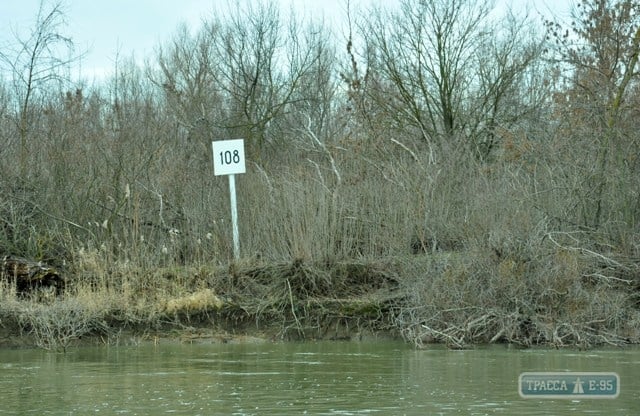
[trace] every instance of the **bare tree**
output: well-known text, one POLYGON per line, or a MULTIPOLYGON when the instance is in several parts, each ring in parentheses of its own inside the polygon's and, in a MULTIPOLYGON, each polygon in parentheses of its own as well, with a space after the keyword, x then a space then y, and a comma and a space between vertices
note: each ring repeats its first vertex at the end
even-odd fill
MULTIPOLYGON (((571 124, 570 132, 575 133, 581 127, 580 133, 589 139, 581 149, 586 150, 578 161, 582 166, 581 193, 581 220, 584 225, 597 229, 623 212, 625 223, 636 223, 640 215, 640 200, 637 196, 637 182, 638 166, 624 161, 629 154, 638 154, 637 125, 633 122, 634 116, 633 95, 640 80, 640 3, 630 0, 581 0, 576 5, 570 29, 559 23, 547 21, 547 35, 555 45, 561 68, 569 68, 566 88, 558 93, 559 110, 571 124), (623 201, 619 200, 622 195, 630 196, 623 201), (623 203, 619 208, 611 204, 623 203)), ((585 137, 575 137, 580 140, 585 137)))
POLYGON ((542 77, 536 76, 535 71, 543 70, 540 66, 543 50, 543 40, 527 22, 526 17, 522 19, 510 12, 491 25, 491 31, 483 34, 478 42, 475 54, 473 70, 468 76, 471 81, 467 87, 468 94, 464 98, 465 117, 458 120, 469 138, 472 151, 481 160, 486 160, 500 143, 500 139, 497 130, 509 130, 517 126, 524 128, 526 120, 539 111, 548 96, 549 89, 545 86, 542 77))
POLYGON ((44 94, 49 84, 54 83, 63 83, 69 80, 62 71, 81 58, 81 54, 75 54, 72 40, 62 32, 66 23, 63 5, 60 1, 49 5, 45 0, 41 0, 34 26, 25 38, 16 33, 16 44, 0 49, 0 60, 11 72, 13 79, 13 88, 16 99, 17 128, 20 141, 20 165, 22 170, 26 170, 27 147, 31 118, 33 117, 32 104, 38 94, 44 94))
POLYGON ((187 129, 189 135, 207 139, 203 143, 215 137, 241 137, 246 138, 250 153, 258 154, 265 144, 278 142, 292 129, 289 125, 295 117, 294 113, 304 113, 301 119, 306 125, 308 116, 321 125, 326 124, 332 96, 330 72, 332 49, 329 45, 327 32, 320 26, 307 25, 293 14, 285 19, 275 3, 248 3, 235 3, 228 14, 206 20, 196 35, 190 35, 186 27, 181 27, 171 46, 160 49, 158 56, 161 73, 153 76, 154 82, 164 89, 170 107, 174 109, 179 124, 187 129))
POLYGON ((413 2, 401 1, 400 13, 388 13, 378 10, 366 30, 366 37, 375 47, 378 59, 376 68, 392 85, 398 100, 390 100, 384 96, 375 98, 378 104, 384 106, 392 105, 389 111, 396 114, 409 124, 418 126, 424 140, 431 141, 435 137, 451 135, 460 125, 460 105, 463 92, 469 85, 468 74, 474 53, 482 34, 482 23, 490 11, 489 1, 441 0, 413 2))
POLYGON ((479 2, 466 0, 402 1, 399 13, 379 9, 371 13, 375 16, 362 28, 367 42, 367 88, 366 95, 373 104, 383 110, 389 121, 414 136, 416 131, 432 150, 456 137, 468 139, 466 143, 454 142, 456 147, 462 144, 480 159, 486 159, 498 141, 495 131, 498 126, 506 127, 537 105, 522 93, 527 72, 542 54, 541 40, 526 23, 526 19, 510 14, 497 20, 491 20, 492 2, 488 0, 479 2))
POLYGON ((224 117, 224 103, 221 94, 221 88, 216 84, 213 71, 215 58, 213 45, 219 26, 215 23, 211 23, 207 31, 202 30, 193 36, 186 25, 181 25, 178 29, 176 34, 168 46, 159 48, 157 56, 160 70, 159 74, 153 73, 149 74, 154 83, 162 88, 165 94, 168 110, 174 115, 177 126, 177 135, 179 139, 187 139, 197 145, 207 145, 213 134, 212 127, 213 120, 219 120, 224 117))

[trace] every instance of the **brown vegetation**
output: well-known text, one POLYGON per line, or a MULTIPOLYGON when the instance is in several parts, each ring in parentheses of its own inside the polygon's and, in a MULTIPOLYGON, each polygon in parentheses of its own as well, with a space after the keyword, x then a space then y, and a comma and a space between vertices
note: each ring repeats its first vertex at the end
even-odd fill
MULTIPOLYGON (((326 333, 338 324, 359 330, 391 331, 418 345, 436 340, 457 347, 480 342, 586 346, 640 342, 640 156, 638 132, 638 13, 629 13, 635 2, 583 0, 570 37, 555 23, 547 24, 547 41, 522 19, 513 16, 496 26, 484 8, 467 8, 472 2, 427 1, 412 9, 407 1, 388 21, 382 9, 371 24, 353 25, 344 55, 316 23, 284 22, 275 6, 263 7, 211 19, 193 34, 181 28, 172 42, 159 48, 156 65, 141 68, 130 62, 118 62, 116 74, 104 84, 92 86, 59 77, 41 78, 37 88, 17 82, 0 84, 0 252, 48 263, 67 281, 64 293, 58 298, 40 295, 25 299, 17 298, 15 284, 4 280, 0 294, 0 327, 33 335, 44 348, 64 348, 87 334, 114 340, 122 327, 142 331, 208 325, 228 329, 271 327, 279 337, 343 337, 326 333), (247 173, 237 178, 242 258, 233 259, 226 178, 212 176, 210 140, 244 137, 248 152, 247 173), (415 24, 429 14, 429 25, 415 24), (452 39, 439 44, 443 32, 452 39)), ((8 65, 14 79, 24 79, 22 66, 8 65)), ((0 55, 4 62, 18 62, 6 53, 0 55)), ((60 30, 49 22, 43 30, 60 30)))

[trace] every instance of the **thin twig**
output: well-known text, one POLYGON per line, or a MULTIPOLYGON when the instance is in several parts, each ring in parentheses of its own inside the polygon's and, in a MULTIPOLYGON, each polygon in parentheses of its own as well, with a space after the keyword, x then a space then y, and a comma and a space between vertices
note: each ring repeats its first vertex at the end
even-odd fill
POLYGON ((418 162, 419 160, 413 151, 411 150, 405 145, 399 141, 395 139, 391 138, 390 141, 398 145, 408 152, 411 155, 415 162, 418 162))
MULTIPOLYGON (((607 257, 601 254, 585 248, 581 247, 565 246, 559 243, 553 238, 553 234, 562 234, 569 235, 568 233, 554 232, 550 232, 545 235, 557 246, 557 247, 568 250, 576 251, 593 256, 605 261, 607 263, 615 266, 620 268, 624 270, 628 270, 630 269, 626 266, 609 257, 607 257)), ((570 236, 571 238, 576 239, 570 236)))
POLYGON ((291 309, 292 313, 297 325, 299 333, 302 334, 302 335, 304 339, 304 331, 297 316, 295 311, 294 302, 293 298, 292 291, 289 279, 286 279, 286 281, 288 288, 289 297, 291 309))
POLYGON ((333 156, 324 143, 318 139, 317 135, 312 131, 311 126, 311 120, 309 116, 307 116, 308 120, 308 124, 304 133, 312 139, 323 151, 329 159, 331 166, 333 172, 336 177, 338 185, 340 184, 342 180, 336 164, 335 160, 333 156))
POLYGON ((45 215, 56 220, 61 221, 67 224, 87 232, 95 239, 95 235, 87 228, 80 225, 74 222, 61 217, 55 215, 45 210, 35 203, 31 201, 24 199, 14 195, 12 197, 26 203, 30 204, 40 212, 45 215))

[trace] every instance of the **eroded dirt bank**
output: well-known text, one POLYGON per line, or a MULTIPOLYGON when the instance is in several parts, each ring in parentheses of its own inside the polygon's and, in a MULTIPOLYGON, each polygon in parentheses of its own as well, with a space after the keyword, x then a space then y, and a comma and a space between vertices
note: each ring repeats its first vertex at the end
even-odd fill
POLYGON ((275 340, 325 339, 352 340, 398 337, 419 346, 425 343, 440 342, 456 348, 478 343, 510 343, 524 346, 541 345, 589 347, 603 344, 621 345, 640 341, 640 314, 637 301, 637 283, 634 276, 618 276, 616 280, 595 278, 584 271, 595 264, 582 264, 569 253, 559 253, 548 259, 497 258, 470 252, 451 252, 437 254, 363 261, 353 260, 314 262, 297 259, 289 262, 265 263, 255 260, 233 263, 224 267, 171 267, 146 271, 124 267, 114 269, 109 276, 93 275, 86 271, 69 279, 62 295, 44 291, 21 296, 5 283, 0 304, 0 347, 39 347, 58 350, 88 343, 118 345, 146 342, 258 342, 275 340))

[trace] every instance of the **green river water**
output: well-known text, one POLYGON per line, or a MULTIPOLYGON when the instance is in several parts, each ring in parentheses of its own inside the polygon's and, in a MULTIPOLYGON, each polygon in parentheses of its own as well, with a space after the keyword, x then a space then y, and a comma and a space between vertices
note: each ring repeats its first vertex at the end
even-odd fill
POLYGON ((166 344, 129 347, 84 347, 69 350, 66 354, 34 350, 0 350, 0 415, 159 415, 163 414, 192 415, 451 415, 640 415, 640 348, 594 350, 588 351, 533 349, 521 350, 498 346, 480 347, 468 350, 449 350, 439 345, 420 350, 400 342, 382 341, 378 342, 327 342, 187 345, 166 344), (620 379, 620 395, 614 399, 557 400, 523 399, 518 395, 518 379, 520 372, 547 371, 616 372, 620 379))

